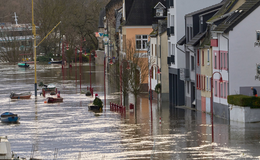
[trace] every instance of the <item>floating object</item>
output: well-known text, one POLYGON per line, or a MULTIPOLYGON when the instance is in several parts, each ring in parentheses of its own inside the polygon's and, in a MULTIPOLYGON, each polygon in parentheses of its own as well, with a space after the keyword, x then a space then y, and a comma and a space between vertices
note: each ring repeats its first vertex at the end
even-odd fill
POLYGON ((1 122, 4 123, 17 123, 20 118, 19 118, 17 114, 14 114, 10 112, 3 112, 5 113, 1 114, 1 122))
POLYGON ((17 93, 11 92, 10 97, 12 99, 30 99, 31 95, 31 92, 27 92, 17 93))
POLYGON ((26 63, 18 63, 18 65, 19 67, 28 68, 30 65, 26 63))
POLYGON ((49 97, 47 97, 47 103, 56 103, 63 102, 63 98, 59 97, 61 98, 49 97))

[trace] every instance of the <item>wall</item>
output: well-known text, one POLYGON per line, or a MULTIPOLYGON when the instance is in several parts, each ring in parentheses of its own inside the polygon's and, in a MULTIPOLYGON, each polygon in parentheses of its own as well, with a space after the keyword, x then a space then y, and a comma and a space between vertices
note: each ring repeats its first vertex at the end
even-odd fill
POLYGON ((244 122, 244 123, 249 122, 260 122, 260 109, 251 109, 250 107, 246 107, 234 106, 231 105, 230 114, 230 119, 231 121, 244 122))
POLYGON ((260 53, 259 55, 260 47, 254 47, 254 43, 256 40, 256 30, 260 30, 260 21, 256 21, 256 19, 259 19, 260 8, 259 7, 249 15, 241 22, 231 31, 229 33, 229 39, 230 44, 229 55, 229 60, 230 81, 229 79, 230 84, 229 89, 230 87, 230 94, 238 94, 240 87, 260 86, 259 80, 255 80, 256 68, 256 63, 260 63, 260 53))
POLYGON ((169 74, 167 61, 168 51, 167 34, 167 32, 164 32, 161 36, 161 75, 162 93, 161 91, 162 97, 162 101, 169 101, 169 74))

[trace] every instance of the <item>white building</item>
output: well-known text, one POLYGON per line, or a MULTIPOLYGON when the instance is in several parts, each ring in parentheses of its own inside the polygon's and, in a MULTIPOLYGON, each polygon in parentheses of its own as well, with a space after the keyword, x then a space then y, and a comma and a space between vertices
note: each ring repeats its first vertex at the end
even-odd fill
MULTIPOLYGON (((180 80, 180 69, 185 68, 185 53, 183 53, 184 48, 180 46, 176 46, 177 42, 185 35, 185 23, 184 16, 188 13, 195 11, 220 2, 222 0, 168 0, 167 9, 168 7, 167 14, 167 18, 168 22, 167 23, 168 45, 168 54, 169 76, 169 81, 170 103, 174 105, 185 105, 185 85, 183 80, 180 80)), ((191 86, 187 86, 190 88, 191 90, 191 86)), ((192 82, 195 83, 195 80, 192 82)))

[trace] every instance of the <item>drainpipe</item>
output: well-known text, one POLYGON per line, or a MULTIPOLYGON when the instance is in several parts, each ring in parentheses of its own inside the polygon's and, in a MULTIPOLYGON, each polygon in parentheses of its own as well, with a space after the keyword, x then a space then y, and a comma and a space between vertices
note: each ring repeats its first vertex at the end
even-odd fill
MULTIPOLYGON (((229 50, 229 38, 223 35, 225 34, 223 32, 222 35, 227 41, 228 46, 227 49, 228 53, 227 51, 228 55, 227 59, 228 58, 227 62, 228 64, 227 63, 228 67, 228 72, 227 70, 228 74, 228 84, 230 84, 230 80, 229 76, 230 78, 229 73, 229 55, 230 57, 229 50)), ((228 121, 230 124, 230 109, 228 109, 228 112, 229 116, 228 114, 229 118, 229 121, 228 121)), ((228 96, 230 94, 230 90, 228 87, 228 96)), ((228 108, 230 108, 230 106, 228 103, 228 108)))
MULTIPOLYGON (((196 73, 197 73, 196 68, 198 67, 196 66, 196 60, 197 58, 196 58, 197 57, 196 52, 193 51, 187 46, 186 48, 187 48, 188 50, 195 54, 194 55, 195 55, 194 60, 195 61, 194 64, 195 66, 194 69, 195 69, 195 86, 196 86, 196 84, 197 82, 196 82, 196 73)), ((195 98, 196 105, 195 106, 197 108, 197 90, 195 89, 195 95, 194 96, 196 96, 194 97, 195 98)), ((195 47, 194 48, 195 49, 195 47)), ((195 87, 196 88, 196 87, 195 87)), ((192 102, 191 103, 192 103, 192 102)))

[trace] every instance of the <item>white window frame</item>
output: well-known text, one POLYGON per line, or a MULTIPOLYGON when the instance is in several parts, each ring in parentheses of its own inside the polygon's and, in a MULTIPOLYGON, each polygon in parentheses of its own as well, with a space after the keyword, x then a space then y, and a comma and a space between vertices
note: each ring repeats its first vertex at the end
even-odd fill
POLYGON ((260 30, 256 30, 256 41, 259 42, 260 42, 260 30))
POLYGON ((207 59, 208 64, 210 62, 209 59, 210 61, 210 56, 209 49, 207 49, 208 61, 207 59))
POLYGON ((135 37, 136 39, 135 38, 136 44, 136 49, 139 50, 147 50, 148 36, 149 35, 136 35, 135 37), (138 40, 139 42, 140 40, 141 44, 140 48, 138 48, 137 43, 138 40), (138 36, 139 36, 141 37, 139 38, 138 36), (147 36, 146 37, 146 38, 143 37, 147 36))

